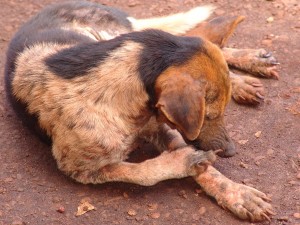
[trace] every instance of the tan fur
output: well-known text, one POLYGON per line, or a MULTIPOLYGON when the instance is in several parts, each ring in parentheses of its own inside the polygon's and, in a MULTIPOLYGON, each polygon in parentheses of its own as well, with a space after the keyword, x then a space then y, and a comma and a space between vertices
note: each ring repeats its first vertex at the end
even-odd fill
MULTIPOLYGON (((53 142, 52 151, 60 169, 79 181, 85 183, 100 183, 111 180, 127 181, 131 173, 125 173, 123 178, 121 173, 116 177, 99 170, 107 171, 106 166, 124 161, 129 153, 136 148, 136 141, 142 128, 148 121, 152 115, 147 110, 148 97, 141 82, 135 74, 139 53, 143 49, 140 44, 128 42, 122 48, 117 50, 116 54, 112 53, 110 57, 102 64, 91 71, 89 75, 75 78, 71 80, 65 80, 47 70, 43 62, 46 57, 69 46, 38 45, 26 50, 18 59, 15 77, 13 82, 14 94, 24 102, 28 103, 28 111, 33 114, 38 113, 40 124, 52 138, 53 142), (111 70, 115 62, 119 62, 118 69, 111 70), (34 76, 23 75, 32 73, 34 67, 34 76), (97 99, 101 96, 101 100, 97 99)), ((183 170, 175 173, 178 178, 185 176, 183 170)), ((174 172, 170 167, 169 177, 173 179, 174 172)), ((134 165, 126 165, 124 171, 130 168, 134 165)), ((164 161, 166 157, 160 157, 158 161, 164 161)), ((143 179, 144 175, 140 174, 139 180, 143 179)), ((187 151, 195 153, 193 148, 187 151)), ((166 178, 159 177, 155 179, 161 180, 166 178)), ((158 181, 148 181, 152 184, 158 181)), ((115 164, 113 168, 120 168, 115 164)), ((123 168, 123 162, 119 166, 123 168)), ((184 166, 185 172, 188 167, 184 166)))

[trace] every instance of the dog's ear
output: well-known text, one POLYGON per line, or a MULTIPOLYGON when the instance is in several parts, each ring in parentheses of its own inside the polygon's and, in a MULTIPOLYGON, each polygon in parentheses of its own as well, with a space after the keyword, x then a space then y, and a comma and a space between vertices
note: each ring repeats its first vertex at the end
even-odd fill
POLYGON ((159 120, 165 122, 172 127, 177 129, 189 140, 195 140, 199 136, 200 130, 203 124, 205 113, 205 88, 206 84, 199 81, 195 80, 190 76, 185 74, 171 76, 163 85, 162 85, 159 92, 160 92, 156 106, 158 110, 158 114, 159 120))
POLYGON ((226 43, 228 39, 233 33, 239 23, 243 21, 246 18, 243 16, 225 16, 223 17, 218 17, 211 20, 207 22, 200 23, 197 27, 188 32, 187 32, 185 36, 195 36, 203 38, 208 40, 212 42, 222 48, 226 43))

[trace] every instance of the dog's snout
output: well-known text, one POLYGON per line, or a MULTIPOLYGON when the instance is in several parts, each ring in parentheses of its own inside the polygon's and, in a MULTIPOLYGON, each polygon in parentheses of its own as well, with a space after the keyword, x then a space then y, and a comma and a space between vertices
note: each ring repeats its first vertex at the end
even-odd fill
POLYGON ((197 149, 206 150, 204 151, 212 150, 216 150, 220 149, 223 150, 217 153, 217 154, 222 157, 230 157, 236 154, 236 150, 235 146, 228 133, 222 121, 209 121, 211 122, 206 121, 200 134, 198 138, 194 141, 192 143, 197 149))
POLYGON ((234 144, 232 140, 230 138, 229 141, 225 142, 221 148, 223 151, 218 153, 219 156, 224 157, 231 157, 235 155, 236 153, 236 149, 234 144))

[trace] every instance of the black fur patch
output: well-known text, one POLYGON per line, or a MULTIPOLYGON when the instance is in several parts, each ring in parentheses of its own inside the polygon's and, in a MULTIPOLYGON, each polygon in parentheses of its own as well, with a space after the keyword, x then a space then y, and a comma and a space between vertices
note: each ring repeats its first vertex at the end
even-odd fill
POLYGON ((146 90, 150 97, 150 105, 156 100, 152 98, 154 98, 155 94, 154 86, 157 78, 164 70, 173 65, 178 65, 182 64, 188 60, 194 55, 198 52, 206 53, 206 52, 201 39, 193 37, 185 37, 175 36, 165 32, 157 30, 148 30, 141 33, 136 33, 133 38, 133 40, 141 43, 145 46, 141 55, 139 67, 139 74, 145 86, 146 90))
POLYGON ((115 38, 115 39, 108 41, 88 43, 84 43, 71 48, 65 49, 47 58, 45 62, 49 69, 50 70, 57 75, 66 79, 70 79, 79 76, 87 75, 90 69, 98 66, 104 60, 108 57, 110 52, 118 48, 122 45, 123 41, 121 38, 115 38))
MULTIPOLYGON (((88 75, 88 72, 93 68, 98 66, 108 57, 110 53, 123 45, 127 41, 131 41, 139 43, 144 46, 143 51, 141 52, 139 64, 138 73, 145 86, 147 92, 152 99, 154 95, 154 85, 157 78, 165 69, 172 65, 179 65, 185 62, 193 56, 197 51, 206 54, 205 48, 203 47, 202 40, 198 38, 188 37, 183 37, 175 36, 165 32, 157 30, 147 30, 142 32, 135 32, 129 33, 108 41, 92 43, 84 43, 74 47, 60 51, 60 52, 47 58, 45 62, 49 69, 59 76, 69 79, 79 76, 88 75)), ((118 62, 116 62, 115 66, 118 66, 118 62)))

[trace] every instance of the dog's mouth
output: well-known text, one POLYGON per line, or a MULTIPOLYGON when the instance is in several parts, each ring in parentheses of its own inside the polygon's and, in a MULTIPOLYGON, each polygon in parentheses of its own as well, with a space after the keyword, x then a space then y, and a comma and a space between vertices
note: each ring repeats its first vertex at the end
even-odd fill
POLYGON ((236 154, 236 151, 235 146, 232 140, 228 139, 230 140, 212 140, 208 142, 205 141, 205 142, 198 139, 189 143, 196 147, 197 149, 207 151, 212 150, 217 151, 216 154, 222 157, 231 157, 236 154))

